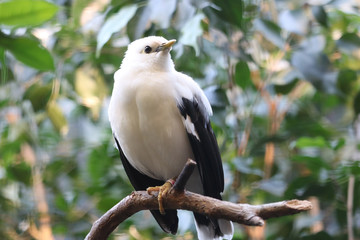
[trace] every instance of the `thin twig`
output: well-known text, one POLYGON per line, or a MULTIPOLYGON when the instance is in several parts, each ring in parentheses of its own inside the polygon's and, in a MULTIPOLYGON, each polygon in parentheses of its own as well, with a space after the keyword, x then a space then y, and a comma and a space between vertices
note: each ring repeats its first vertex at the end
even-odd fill
POLYGON ((184 191, 185 187, 185 186, 193 171, 196 166, 196 162, 194 160, 190 159, 189 158, 187 162, 186 162, 185 166, 177 178, 174 184, 173 189, 176 191, 184 191))

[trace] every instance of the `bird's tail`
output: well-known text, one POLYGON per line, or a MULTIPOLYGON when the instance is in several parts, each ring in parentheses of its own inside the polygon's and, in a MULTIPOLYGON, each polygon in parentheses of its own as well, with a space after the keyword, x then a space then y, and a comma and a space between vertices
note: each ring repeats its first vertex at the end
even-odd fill
POLYGON ((232 222, 227 220, 210 218, 206 216, 200 214, 194 213, 195 220, 198 237, 199 240, 220 240, 224 239, 231 240, 233 236, 233 231, 234 231, 232 222))

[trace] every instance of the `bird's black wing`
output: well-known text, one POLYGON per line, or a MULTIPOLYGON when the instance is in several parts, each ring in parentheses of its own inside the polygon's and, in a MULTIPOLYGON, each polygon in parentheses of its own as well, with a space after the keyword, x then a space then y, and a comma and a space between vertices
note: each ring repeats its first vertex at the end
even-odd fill
MULTIPOLYGON (((120 154, 120 157, 126 173, 131 183, 136 190, 142 191, 147 189, 148 187, 159 186, 163 185, 164 183, 163 181, 151 178, 145 175, 138 171, 130 164, 125 155, 118 141, 114 135, 115 141, 120 154)), ((159 210, 150 210, 152 214, 158 223, 165 232, 169 233, 176 234, 178 226, 178 219, 176 210, 165 210, 165 215, 162 215, 159 210)))
MULTIPOLYGON (((196 96, 192 99, 182 98, 182 102, 178 106, 181 114, 184 119, 190 118, 186 124, 193 124, 194 128, 190 127, 186 128, 189 140, 191 145, 195 160, 197 164, 201 179, 204 192, 205 195, 219 199, 222 199, 220 194, 224 189, 224 176, 221 158, 216 138, 213 132, 207 111, 203 103, 196 96)), ((205 225, 212 225, 217 236, 222 236, 217 220, 200 214, 194 213, 197 223, 205 225)))
POLYGON ((220 194, 224 189, 224 177, 222 163, 217 141, 212 129, 208 114, 203 103, 195 97, 192 99, 182 98, 182 103, 178 107, 182 116, 185 120, 190 117, 189 122, 193 124, 195 132, 191 131, 187 131, 188 136, 199 171, 202 182, 205 195, 219 199, 222 199, 220 194))

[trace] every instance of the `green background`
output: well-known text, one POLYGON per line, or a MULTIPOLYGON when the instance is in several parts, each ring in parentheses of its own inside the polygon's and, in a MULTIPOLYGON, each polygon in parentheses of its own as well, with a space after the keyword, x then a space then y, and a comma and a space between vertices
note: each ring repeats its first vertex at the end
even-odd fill
MULTIPOLYGON (((143 36, 158 35, 177 40, 171 53, 177 70, 192 76, 204 90, 214 109, 212 121, 222 155, 226 181, 224 199, 232 202, 260 204, 297 198, 310 200, 314 207, 312 211, 292 216, 268 220, 265 228, 247 228, 236 223, 234 239, 267 239, 271 240, 292 239, 360 239, 360 36, 360 4, 355 1, 303 0, 280 1, 214 0, 210 1, 172 0, 133 1, 119 0, 51 0, 1 0, 0 8, 0 239, 83 239, 89 231, 94 220, 132 191, 115 148, 107 116, 107 108, 113 82, 113 73, 119 68, 128 43, 143 36)), ((133 216, 120 225, 112 235, 111 239, 195 239, 196 235, 191 213, 182 210, 178 236, 171 236, 163 233, 148 212, 144 211, 133 216)))

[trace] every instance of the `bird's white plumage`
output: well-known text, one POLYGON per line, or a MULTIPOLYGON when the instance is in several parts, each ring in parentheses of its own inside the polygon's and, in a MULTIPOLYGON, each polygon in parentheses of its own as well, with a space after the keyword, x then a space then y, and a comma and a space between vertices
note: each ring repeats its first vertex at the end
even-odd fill
POLYGON ((127 158, 134 167, 141 172, 153 178, 166 180, 178 175, 185 163, 187 159, 193 157, 181 117, 176 105, 176 99, 173 97, 180 94, 174 91, 174 84, 177 84, 178 78, 171 77, 171 74, 164 72, 158 72, 153 75, 147 75, 145 80, 140 72, 126 78, 126 73, 121 74, 121 68, 116 75, 112 99, 109 108, 109 115, 112 128, 127 158), (171 160, 168 156, 172 156, 171 160))
MULTIPOLYGON (((161 37, 149 37, 135 41, 129 45, 124 59, 120 68, 114 75, 115 82, 109 108, 109 118, 112 130, 120 145, 124 154, 131 165, 140 172, 152 178, 165 181, 171 178, 178 176, 188 158, 195 158, 187 134, 190 133, 200 140, 195 128, 189 116, 183 117, 179 111, 178 106, 182 104, 183 98, 190 99, 195 99, 200 102, 204 108, 204 116, 209 117, 212 113, 210 104, 198 84, 188 76, 176 71, 169 54, 170 48, 155 52, 158 48, 169 41, 161 37), (154 52, 147 54, 143 51, 145 46, 151 46, 154 52)), ((187 184, 188 189, 199 193, 203 192, 199 173, 197 169, 187 184)), ((232 236, 232 225, 226 220, 228 230, 230 225, 230 233, 232 236)), ((205 228, 198 231, 207 231, 205 228)))
MULTIPOLYGON (((149 55, 141 54, 144 43, 135 41, 130 45, 120 69, 114 75, 115 82, 109 108, 109 118, 112 129, 123 149, 125 155, 133 166, 142 173, 157 179, 167 180, 179 174, 188 158, 194 158, 184 127, 184 121, 189 129, 195 129, 188 120, 182 118, 177 107, 183 97, 191 99, 196 95, 200 97, 206 108, 208 116, 212 114, 211 107, 200 87, 188 76, 176 71, 168 52, 159 52, 157 57, 148 59, 149 55), (170 161, 169 156, 172 156, 170 161)), ((168 41, 160 38, 157 42, 160 44, 168 41)))
POLYGON ((224 235, 225 236, 214 237, 214 230, 210 227, 212 226, 206 226, 198 224, 195 220, 195 222, 198 234, 198 239, 201 240, 210 240, 208 239, 215 240, 223 240, 221 239, 231 240, 233 236, 233 230, 234 232, 233 225, 231 222, 221 219, 217 220, 219 221, 220 229, 223 231, 224 235))

